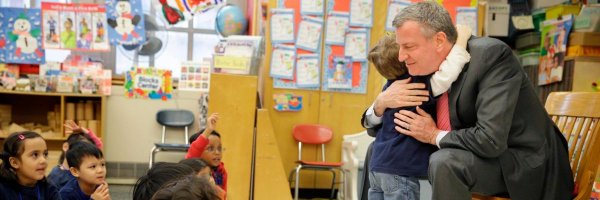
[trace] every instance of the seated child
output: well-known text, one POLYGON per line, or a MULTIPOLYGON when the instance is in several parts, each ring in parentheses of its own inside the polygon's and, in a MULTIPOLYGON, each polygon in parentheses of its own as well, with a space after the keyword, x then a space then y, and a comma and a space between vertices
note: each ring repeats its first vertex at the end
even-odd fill
POLYGON ((75 142, 66 153, 66 157, 71 174, 77 178, 70 181, 61 188, 59 192, 63 199, 76 200, 87 200, 91 199, 98 200, 110 200, 110 197, 108 185, 105 181, 106 173, 105 161, 103 157, 103 153, 93 144, 86 142, 75 142))
POLYGON ((75 179, 71 174, 65 155, 69 148, 72 144, 77 142, 82 141, 88 142, 95 145, 101 150, 103 145, 101 140, 91 131, 78 126, 75 122, 71 120, 67 120, 65 123, 66 134, 70 134, 65 141, 62 146, 62 152, 59 159, 59 164, 53 168, 48 176, 48 182, 60 189, 68 182, 75 179))
POLYGON ((220 199, 224 200, 226 199, 226 195, 225 191, 215 184, 215 182, 211 175, 211 169, 202 159, 198 158, 190 158, 182 160, 178 163, 183 164, 190 166, 195 172, 196 176, 201 178, 203 177, 209 180, 209 181, 214 187, 220 199))
POLYGON ((45 173, 47 166, 47 160, 48 152, 45 140, 37 133, 29 131, 12 133, 4 140, 3 149, 0 153, 1 164, 0 165, 0 199, 12 200, 21 199, 38 199, 53 200, 61 198, 56 187, 48 183, 45 178, 45 173))
POLYGON ((144 176, 140 177, 134 186, 133 191, 133 200, 146 200, 151 199, 154 194, 165 184, 171 181, 179 179, 188 176, 193 175, 194 173, 193 169, 183 164, 175 163, 171 163, 157 162, 153 166, 144 176))
POLYGON ((218 119, 218 113, 212 113, 207 120, 207 127, 199 132, 195 134, 190 137, 190 141, 191 145, 185 157, 186 158, 200 158, 208 164, 211 168, 211 174, 214 179, 216 184, 222 188, 223 190, 227 191, 227 172, 224 166, 224 162, 221 162, 222 154, 221 138, 220 134, 215 131, 216 126, 218 119))
MULTIPOLYGON (((368 58, 375 66, 378 71, 388 80, 384 87, 384 91, 390 87, 394 87, 396 82, 424 83, 426 89, 430 92, 428 98, 418 107, 413 106, 397 108, 389 108, 385 109, 382 116, 375 119, 371 118, 365 121, 371 122, 380 120, 379 126, 372 150, 372 155, 369 165, 369 175, 370 187, 368 195, 369 199, 389 199, 401 196, 405 199, 419 199, 419 178, 426 177, 430 155, 437 150, 436 146, 423 143, 409 136, 399 133, 394 122, 395 118, 394 114, 402 110, 408 110, 416 112, 426 112, 435 117, 436 111, 437 96, 444 95, 461 72, 464 65, 470 61, 470 55, 466 50, 468 38, 472 35, 469 27, 457 25, 458 39, 446 59, 440 66, 439 70, 432 75, 426 76, 411 76, 408 72, 406 65, 398 60, 399 48, 394 35, 385 36, 369 53, 368 58), (385 189, 391 179, 397 183, 403 185, 394 190, 385 189)), ((365 113, 365 117, 376 115, 365 113)), ((374 110, 370 108, 368 112, 374 110)))
POLYGON ((206 177, 188 176, 181 179, 170 182, 166 184, 162 187, 153 195, 152 200, 169 200, 186 199, 209 200, 220 200, 220 199, 212 184, 208 180, 206 177))

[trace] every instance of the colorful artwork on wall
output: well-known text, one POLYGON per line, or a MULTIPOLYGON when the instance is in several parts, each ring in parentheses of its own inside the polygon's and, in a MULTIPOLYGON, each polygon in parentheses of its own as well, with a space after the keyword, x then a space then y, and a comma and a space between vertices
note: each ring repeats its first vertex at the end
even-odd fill
POLYGON ((124 85, 126 94, 127 97, 132 98, 155 99, 160 99, 164 101, 172 98, 173 85, 172 82, 172 74, 171 70, 167 70, 154 68, 143 68, 133 67, 130 71, 126 72, 126 81, 124 85))

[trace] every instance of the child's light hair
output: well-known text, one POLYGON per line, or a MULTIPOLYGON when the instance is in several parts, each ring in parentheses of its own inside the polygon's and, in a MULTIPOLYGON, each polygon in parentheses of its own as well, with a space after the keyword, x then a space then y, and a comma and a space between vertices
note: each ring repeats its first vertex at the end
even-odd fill
POLYGON ((384 77, 389 80, 394 80, 408 71, 404 63, 405 62, 400 62, 398 58, 399 48, 398 44, 396 42, 394 34, 388 32, 379 41, 369 52, 368 56, 368 60, 373 64, 378 72, 384 77))

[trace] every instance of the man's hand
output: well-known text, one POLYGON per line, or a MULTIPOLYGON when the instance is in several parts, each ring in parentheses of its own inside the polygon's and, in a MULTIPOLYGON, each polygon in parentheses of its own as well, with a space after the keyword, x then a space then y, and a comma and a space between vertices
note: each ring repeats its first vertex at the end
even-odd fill
POLYGON ((425 88, 425 84, 421 83, 409 83, 410 78, 402 80, 398 80, 394 82, 384 91, 379 94, 376 99, 374 105, 375 116, 382 116, 386 108, 395 108, 411 106, 417 106, 428 100, 429 92, 425 88))
POLYGON ((106 182, 97 187, 93 194, 91 195, 91 199, 96 200, 111 200, 110 195, 108 187, 108 185, 106 182))
POLYGON ((431 144, 436 145, 436 138, 440 131, 436 126, 436 124, 430 115, 419 107, 417 107, 417 113, 405 110, 401 110, 393 115, 395 116, 394 122, 397 126, 395 128, 398 132, 412 137, 422 142, 431 144))

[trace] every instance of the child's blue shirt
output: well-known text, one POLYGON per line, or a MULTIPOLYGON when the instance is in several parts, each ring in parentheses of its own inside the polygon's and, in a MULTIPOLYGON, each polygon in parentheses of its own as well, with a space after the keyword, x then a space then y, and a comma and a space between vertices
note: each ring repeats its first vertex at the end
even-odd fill
POLYGON ((59 194, 60 192, 61 197, 66 200, 91 200, 91 196, 84 193, 83 192, 79 186, 78 181, 77 179, 73 179, 66 184, 61 188, 59 194))
MULTIPOLYGON (((423 143, 409 136, 403 134, 395 130, 394 114, 401 110, 408 110, 416 113, 416 106, 391 109, 387 107, 382 117, 382 123, 377 132, 376 138, 373 147, 371 159, 369 166, 371 171, 396 175, 414 177, 426 177, 427 173, 430 155, 437 150, 437 146, 423 143)), ((421 105, 419 107, 431 115, 435 121, 436 111, 436 100, 430 95, 429 100, 421 105)), ((429 80, 431 76, 412 76, 411 80, 414 83, 425 83, 427 88, 431 92, 429 80)), ((389 80, 384 87, 385 91, 395 80, 389 80)), ((411 76, 407 73, 396 80, 400 80, 405 79, 411 76)))

